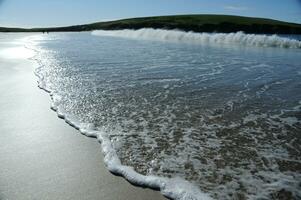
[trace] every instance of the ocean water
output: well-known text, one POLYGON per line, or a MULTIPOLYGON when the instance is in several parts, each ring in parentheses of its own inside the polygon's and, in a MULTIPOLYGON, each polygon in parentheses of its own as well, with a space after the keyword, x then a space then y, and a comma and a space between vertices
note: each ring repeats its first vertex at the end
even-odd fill
POLYGON ((52 109, 58 112, 59 116, 88 136, 96 137, 101 140, 107 166, 112 171, 123 175, 132 182, 161 189, 163 194, 178 199, 301 199, 301 47, 300 36, 273 36, 251 35, 242 33, 224 34, 200 34, 148 29, 135 31, 97 31, 92 33, 54 33, 29 37, 27 47, 35 49, 37 53, 34 58, 41 65, 35 72, 39 79, 39 86, 52 94, 52 109))

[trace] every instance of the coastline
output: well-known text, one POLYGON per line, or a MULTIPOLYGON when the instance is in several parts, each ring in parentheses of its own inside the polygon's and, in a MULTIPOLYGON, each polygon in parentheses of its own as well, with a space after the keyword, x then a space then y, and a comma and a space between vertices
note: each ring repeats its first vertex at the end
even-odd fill
POLYGON ((64 27, 41 27, 31 28, 9 27, 0 27, 0 32, 76 32, 100 30, 113 30, 132 29, 136 30, 144 28, 164 29, 173 30, 191 31, 201 33, 201 32, 214 33, 227 33, 243 31, 243 32, 251 34, 301 34, 301 25, 297 23, 281 21, 267 18, 258 18, 235 15, 202 14, 187 14, 185 15, 178 15, 156 16, 132 18, 98 22, 86 24, 66 26, 64 27))
MULTIPOLYGON (((59 120, 54 112, 49 109, 50 101, 48 94, 38 88, 36 83, 37 78, 33 73, 38 64, 27 58, 14 58, 6 59, 0 56, 0 61, 1 65, 0 72, 1 81, 0 86, 0 91, 2 95, 0 99, 0 125, 2 134, 0 136, 0 160, 1 164, 0 169, 0 199, 109 199, 165 199, 159 192, 133 186, 124 179, 113 175, 107 170, 104 164, 103 157, 100 146, 97 140, 86 137, 82 135, 76 130, 66 124, 63 120, 59 120)), ((14 45, 19 48, 18 44, 14 45)))

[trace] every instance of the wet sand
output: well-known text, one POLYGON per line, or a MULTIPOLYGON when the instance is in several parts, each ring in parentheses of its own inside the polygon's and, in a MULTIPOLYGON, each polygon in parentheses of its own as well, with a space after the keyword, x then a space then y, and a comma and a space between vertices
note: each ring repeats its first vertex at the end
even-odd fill
MULTIPOLYGON (((4 54, 0 54, 0 140, 0 200, 66 199, 87 199, 116 200, 121 199, 125 200, 146 199, 166 199, 157 191, 136 187, 132 185, 122 178, 113 175, 106 169, 104 164, 100 145, 96 139, 85 137, 57 117, 55 112, 50 110, 50 98, 48 94, 37 87, 36 78, 33 71, 37 64, 24 57, 13 56, 5 58, 4 54)), ((6 45, 2 45, 0 40, 0 53, 6 45)))

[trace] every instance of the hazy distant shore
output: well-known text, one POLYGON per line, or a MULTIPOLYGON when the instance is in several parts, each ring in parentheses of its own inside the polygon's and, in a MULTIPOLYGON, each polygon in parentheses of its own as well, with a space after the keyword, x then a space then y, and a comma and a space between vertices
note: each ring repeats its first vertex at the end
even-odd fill
POLYGON ((40 28, 32 28, 28 29, 20 28, 12 28, 0 27, 0 32, 78 32, 82 31, 105 30, 136 29, 147 28, 176 29, 185 31, 204 32, 215 32, 226 33, 242 31, 246 33, 265 34, 301 34, 301 24, 292 23, 269 19, 238 16, 224 15, 178 15, 176 16, 166 16, 150 17, 127 19, 113 21, 93 23, 89 24, 70 26, 62 27, 40 28))

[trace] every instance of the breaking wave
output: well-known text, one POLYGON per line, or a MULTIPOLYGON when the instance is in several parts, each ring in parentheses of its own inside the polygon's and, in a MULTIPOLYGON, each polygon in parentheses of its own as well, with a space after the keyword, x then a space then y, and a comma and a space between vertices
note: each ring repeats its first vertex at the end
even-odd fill
POLYGON ((109 31, 101 30, 93 31, 92 34, 99 36, 106 36, 128 38, 135 39, 154 40, 158 41, 181 42, 199 44, 236 44, 246 46, 271 47, 290 48, 301 48, 301 41, 276 35, 266 35, 250 34, 246 34, 242 32, 230 33, 203 33, 187 32, 176 30, 169 30, 146 28, 136 30, 129 30, 131 29, 109 31))
POLYGON ((188 45, 130 41, 107 37, 91 37, 91 33, 65 33, 33 38, 29 41, 33 43, 27 47, 37 51, 35 58, 39 65, 35 72, 39 80, 39 87, 50 93, 52 101, 52 109, 57 112, 58 116, 85 135, 97 138, 101 143, 106 165, 109 170, 124 177, 133 184, 156 189, 169 198, 177 200, 220 199, 269 199, 284 195, 297 198, 301 196, 299 191, 300 181, 300 144, 299 140, 301 99, 299 86, 301 74, 299 64, 301 59, 299 50, 284 51, 280 48, 265 50, 273 50, 273 56, 261 54, 260 48, 244 51, 239 48, 216 48, 188 45), (79 47, 85 51, 78 51, 79 47))

